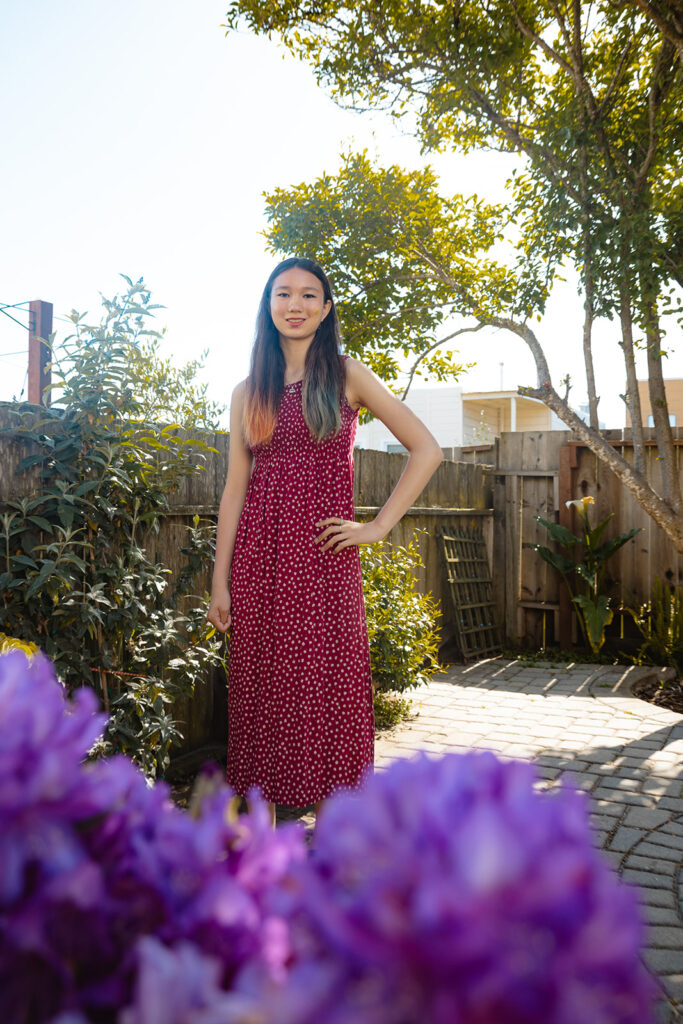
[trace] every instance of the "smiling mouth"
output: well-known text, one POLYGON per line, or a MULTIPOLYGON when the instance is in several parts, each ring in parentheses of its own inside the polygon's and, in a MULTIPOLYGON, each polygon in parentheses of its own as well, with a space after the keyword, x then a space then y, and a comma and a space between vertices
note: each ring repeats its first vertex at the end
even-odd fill
POLYGON ((288 317, 287 322, 292 325, 297 325, 301 324, 305 322, 305 318, 289 318, 288 317))

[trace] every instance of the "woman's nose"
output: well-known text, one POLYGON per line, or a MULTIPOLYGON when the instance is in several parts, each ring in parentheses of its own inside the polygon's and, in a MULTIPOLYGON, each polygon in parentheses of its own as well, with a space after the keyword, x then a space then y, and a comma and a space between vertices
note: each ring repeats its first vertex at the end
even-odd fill
POLYGON ((298 297, 294 295, 290 296, 289 307, 290 310, 295 309, 300 309, 300 301, 298 297))

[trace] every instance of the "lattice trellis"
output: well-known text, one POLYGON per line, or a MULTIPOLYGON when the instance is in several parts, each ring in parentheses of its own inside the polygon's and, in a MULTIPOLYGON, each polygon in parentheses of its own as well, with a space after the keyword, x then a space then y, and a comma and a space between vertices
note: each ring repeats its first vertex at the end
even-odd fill
POLYGON ((455 633, 465 661, 500 653, 502 648, 501 631, 497 621, 492 591, 492 581, 483 534, 475 527, 438 527, 437 534, 441 539, 444 561, 453 604, 455 633))

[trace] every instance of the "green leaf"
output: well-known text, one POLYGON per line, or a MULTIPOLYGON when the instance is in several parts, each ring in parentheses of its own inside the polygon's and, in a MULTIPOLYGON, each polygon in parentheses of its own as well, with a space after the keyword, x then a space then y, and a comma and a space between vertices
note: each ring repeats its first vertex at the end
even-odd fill
POLYGON ((577 543, 581 543, 581 539, 574 534, 567 528, 559 524, 548 521, 539 516, 533 517, 543 526, 548 530, 552 540, 561 545, 566 547, 570 547, 577 543))
POLYGON ((577 595, 573 599, 575 605, 579 608, 584 620, 589 641, 593 652, 598 653, 604 643, 606 626, 613 620, 613 612, 609 605, 609 598, 600 594, 594 602, 585 595, 577 595))
POLYGON ((54 527, 52 523, 43 517, 39 516, 32 515, 28 516, 28 521, 29 521, 40 527, 41 530, 48 532, 52 532, 54 527))

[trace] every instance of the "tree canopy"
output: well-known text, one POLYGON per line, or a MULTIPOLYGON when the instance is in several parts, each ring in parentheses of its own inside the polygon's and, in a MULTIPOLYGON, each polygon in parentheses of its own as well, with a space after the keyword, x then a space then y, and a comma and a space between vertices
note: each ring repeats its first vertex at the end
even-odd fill
MULTIPOLYGON (((637 0, 494 0, 357 2, 352 7, 334 0, 290 0, 267 6, 253 0, 232 0, 227 15, 228 30, 239 24, 280 39, 292 52, 308 61, 338 101, 358 109, 382 107, 416 135, 425 151, 483 149, 524 154, 523 168, 510 184, 509 218, 518 231, 518 256, 511 270, 489 266, 497 309, 470 301, 468 310, 480 320, 498 316, 530 346, 538 367, 535 392, 606 461, 683 550, 683 501, 663 382, 662 359, 667 343, 666 330, 680 315, 679 287, 683 284, 683 189, 679 174, 683 120, 679 3, 666 5, 637 0), (575 267, 583 286, 585 314, 582 338, 591 420, 584 425, 552 384, 542 346, 529 326, 529 312, 541 309, 555 277, 569 263, 575 267), (625 399, 633 424, 634 464, 629 463, 600 436, 592 346, 593 322, 599 316, 615 320, 624 356, 625 399), (660 494, 644 478, 644 437, 634 358, 639 343, 647 349, 650 395, 663 474, 660 494)), ((432 194, 424 211, 433 233, 427 245, 434 271, 462 301, 463 270, 455 271, 457 251, 446 243, 449 230, 462 242, 464 229, 475 231, 474 248, 489 249, 486 223, 481 225, 464 199, 435 200, 432 194)), ((269 197, 269 213, 281 222, 285 193, 269 197)), ((482 209, 481 220, 492 217, 492 232, 504 221, 504 212, 482 209)), ((394 282, 387 295, 386 314, 390 315, 398 293, 394 282)), ((406 241, 419 226, 411 215, 406 241)), ((412 183, 429 190, 427 176, 412 183)), ((390 268, 395 275, 403 255, 390 268)))

